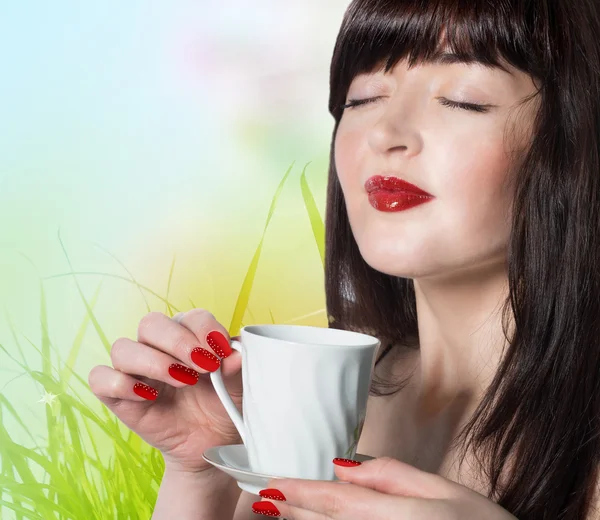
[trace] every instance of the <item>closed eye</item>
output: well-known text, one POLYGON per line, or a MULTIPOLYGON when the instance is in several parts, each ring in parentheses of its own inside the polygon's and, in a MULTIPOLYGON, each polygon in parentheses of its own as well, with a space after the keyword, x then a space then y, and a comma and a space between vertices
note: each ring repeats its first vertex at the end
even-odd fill
POLYGON ((438 99, 442 105, 452 108, 484 113, 488 112, 491 105, 485 105, 470 103, 453 101, 446 98, 441 97, 436 99, 438 99))
POLYGON ((345 109, 363 105, 376 101, 380 97, 373 97, 375 98, 357 99, 349 100, 348 104, 343 105, 343 109, 345 109))
MULTIPOLYGON (((442 105, 455 109, 459 109, 482 113, 487 113, 492 105, 485 105, 470 103, 453 101, 446 98, 441 97, 436 99, 438 99, 442 105)), ((380 99, 378 96, 373 98, 357 99, 350 100, 347 104, 343 105, 343 109, 346 109, 368 104, 380 99)))

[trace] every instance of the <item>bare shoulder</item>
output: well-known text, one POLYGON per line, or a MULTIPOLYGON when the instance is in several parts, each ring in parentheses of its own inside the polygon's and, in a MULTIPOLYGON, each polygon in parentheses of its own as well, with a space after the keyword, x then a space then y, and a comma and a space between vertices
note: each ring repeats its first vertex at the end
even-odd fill
POLYGON ((262 500, 259 496, 247 492, 242 490, 237 505, 234 515, 233 520, 252 520, 265 519, 264 515, 254 513, 251 507, 253 503, 262 500))

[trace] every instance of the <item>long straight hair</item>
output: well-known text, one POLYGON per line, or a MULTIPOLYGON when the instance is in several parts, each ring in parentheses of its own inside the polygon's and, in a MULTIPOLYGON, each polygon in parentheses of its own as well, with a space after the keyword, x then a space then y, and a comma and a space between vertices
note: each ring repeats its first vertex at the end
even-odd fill
MULTIPOLYGON (((534 78, 539 86, 540 107, 534 123, 534 135, 515 176, 512 229, 507 248, 509 295, 502 306, 504 335, 509 344, 497 373, 478 409, 455 441, 462 440, 463 458, 470 445, 490 484, 489 497, 521 520, 584 519, 589 514, 596 482, 600 448, 600 159, 600 5, 597 0, 417 0, 354 0, 345 13, 331 62, 329 111, 336 120, 331 145, 327 196, 325 286, 329 327, 370 332, 389 344, 382 357, 393 350, 419 349, 414 281, 378 272, 364 262, 352 233, 334 162, 334 143, 349 86, 356 74, 378 70, 384 63, 386 72, 405 57, 410 65, 429 62, 439 51, 442 33, 452 52, 477 62, 502 68, 502 59, 534 78), (515 321, 509 332, 507 315, 515 321)), ((374 376, 371 395, 381 395, 385 386, 400 391, 408 381, 380 381, 374 376)))

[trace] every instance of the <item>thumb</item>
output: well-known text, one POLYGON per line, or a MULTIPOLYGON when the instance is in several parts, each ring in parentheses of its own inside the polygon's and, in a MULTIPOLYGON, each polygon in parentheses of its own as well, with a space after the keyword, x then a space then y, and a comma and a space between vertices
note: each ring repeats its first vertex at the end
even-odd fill
POLYGON ((406 463, 390 457, 381 457, 366 461, 356 467, 335 466, 335 471, 338 478, 345 481, 381 492, 394 495, 436 499, 450 498, 455 495, 454 483, 438 475, 420 470, 406 463))
MULTIPOLYGON (((243 391, 242 380, 242 354, 238 351, 234 349, 231 355, 221 360, 221 370, 224 383, 229 393, 233 393, 237 395, 241 395, 243 391)), ((231 340, 239 340, 240 336, 231 337, 231 340)))
POLYGON ((229 380, 239 381, 240 386, 241 383, 242 356, 240 352, 235 351, 229 356, 221 360, 221 370, 224 381, 227 380, 229 383, 229 380))

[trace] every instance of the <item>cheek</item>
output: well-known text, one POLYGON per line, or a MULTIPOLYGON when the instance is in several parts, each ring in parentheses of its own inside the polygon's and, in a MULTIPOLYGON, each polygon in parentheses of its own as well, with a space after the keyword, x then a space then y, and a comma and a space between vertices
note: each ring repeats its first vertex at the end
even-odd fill
MULTIPOLYGON (((508 180, 510 161, 500 140, 487 139, 485 140, 471 141, 470 146, 461 152, 457 148, 455 160, 451 163, 455 174, 451 176, 452 182, 457 189, 456 195, 462 199, 468 199, 476 203, 479 201, 484 207, 489 209, 501 205, 508 195, 505 185, 508 180)), ((452 193, 452 187, 448 186, 448 193, 452 193)))
POLYGON ((364 144, 364 133, 357 129, 347 129, 340 124, 336 135, 334 148, 335 152, 335 160, 336 170, 342 187, 345 187, 347 179, 353 176, 354 172, 359 171, 360 164, 359 163, 360 149, 364 144))
POLYGON ((448 234, 464 244, 480 244, 502 242, 506 239, 510 223, 511 203, 512 197, 508 183, 511 161, 504 148, 501 136, 463 141, 462 145, 456 143, 452 150, 448 149, 445 164, 448 169, 439 188, 441 206, 440 211, 448 217, 441 221, 441 235, 448 234))

